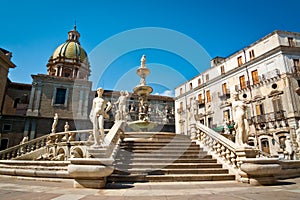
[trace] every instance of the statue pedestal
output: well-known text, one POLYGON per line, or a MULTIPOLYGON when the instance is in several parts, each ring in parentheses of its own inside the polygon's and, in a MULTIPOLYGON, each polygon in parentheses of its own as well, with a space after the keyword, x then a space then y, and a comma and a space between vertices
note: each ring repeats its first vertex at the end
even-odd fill
POLYGON ((238 155, 239 169, 239 173, 240 177, 239 180, 241 182, 248 183, 252 185, 270 185, 275 184, 277 180, 276 179, 274 175, 278 174, 280 172, 281 168, 278 158, 256 158, 256 155, 258 155, 258 150, 245 147, 246 148, 237 149, 236 152, 237 157, 238 155))
POLYGON ((278 159, 268 158, 251 158, 253 159, 248 159, 242 160, 243 164, 242 162, 240 169, 243 173, 240 173, 240 175, 245 175, 246 172, 247 177, 243 177, 248 179, 248 183, 252 185, 271 185, 276 183, 277 181, 274 175, 278 174, 281 170, 281 167, 278 161, 280 161, 278 159))
POLYGON ((92 159, 74 158, 69 160, 72 162, 68 166, 68 171, 70 175, 70 176, 74 178, 74 187, 77 188, 83 187, 86 188, 95 188, 97 189, 104 188, 106 184, 106 177, 112 174, 114 169, 113 164, 112 166, 113 160, 111 159, 92 159))

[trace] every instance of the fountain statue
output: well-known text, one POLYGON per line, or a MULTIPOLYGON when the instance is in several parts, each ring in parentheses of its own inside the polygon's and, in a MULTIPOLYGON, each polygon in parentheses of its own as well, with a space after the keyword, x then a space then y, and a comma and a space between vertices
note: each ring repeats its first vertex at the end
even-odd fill
POLYGON ((152 122, 149 120, 148 111, 148 107, 149 107, 147 102, 149 94, 153 91, 152 87, 147 85, 146 84, 146 77, 150 74, 150 70, 146 67, 146 57, 144 54, 141 59, 141 63, 140 67, 136 70, 137 75, 141 78, 140 80, 140 84, 136 86, 133 90, 134 94, 138 95, 139 104, 138 111, 138 119, 137 121, 129 122, 128 125, 131 128, 136 131, 141 131, 150 130, 156 127, 157 123, 152 122))

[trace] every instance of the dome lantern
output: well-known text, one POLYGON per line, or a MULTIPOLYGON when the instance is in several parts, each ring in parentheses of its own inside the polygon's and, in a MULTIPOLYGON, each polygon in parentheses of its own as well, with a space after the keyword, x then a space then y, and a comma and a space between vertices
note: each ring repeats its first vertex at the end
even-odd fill
POLYGON ((76 24, 75 22, 74 29, 68 32, 68 40, 66 41, 72 41, 77 43, 80 44, 79 39, 80 35, 78 31, 76 29, 76 24))

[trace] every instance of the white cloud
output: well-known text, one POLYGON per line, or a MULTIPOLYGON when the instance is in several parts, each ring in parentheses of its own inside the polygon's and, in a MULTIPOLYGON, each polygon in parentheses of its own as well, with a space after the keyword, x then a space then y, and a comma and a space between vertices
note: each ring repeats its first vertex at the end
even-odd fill
POLYGON ((176 96, 174 95, 174 91, 170 90, 165 90, 164 92, 160 93, 156 93, 153 95, 167 96, 172 97, 176 96))

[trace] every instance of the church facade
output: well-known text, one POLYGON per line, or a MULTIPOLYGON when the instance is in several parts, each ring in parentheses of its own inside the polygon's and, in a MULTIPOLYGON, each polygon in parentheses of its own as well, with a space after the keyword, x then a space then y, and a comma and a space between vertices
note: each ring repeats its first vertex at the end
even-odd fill
MULTIPOLYGON (((75 26, 73 30, 69 31, 67 40, 56 48, 48 61, 46 74, 41 74, 31 75, 32 79, 32 84, 17 83, 13 82, 6 78, 1 82, 1 116, 0 120, 1 134, 1 150, 14 145, 19 144, 23 137, 28 136, 29 140, 51 133, 55 114, 57 114, 59 119, 55 131, 60 132, 64 131, 64 126, 67 121, 71 130, 91 129, 92 125, 89 118, 89 114, 92 101, 96 94, 92 89, 92 83, 89 79, 91 71, 87 53, 83 48, 79 41, 80 35, 75 26)), ((165 123, 170 131, 174 130, 174 115, 171 114, 174 109, 174 102, 173 98, 150 95, 148 100, 158 109, 154 116, 156 120, 162 121, 163 117, 161 113, 168 114, 169 121, 165 123)), ((1 73, 2 77, 7 77, 8 69, 16 66, 10 61, 11 53, 5 50, 0 51, 1 60, 1 73)), ((138 102, 137 97, 132 93, 128 100, 128 105, 127 110, 131 112, 130 117, 135 118, 134 105, 138 102)), ((116 101, 120 94, 118 91, 109 91, 105 90, 103 97, 112 102, 116 101)), ((114 124, 115 106, 109 113, 110 117, 105 124, 105 128, 109 128, 114 124)))

